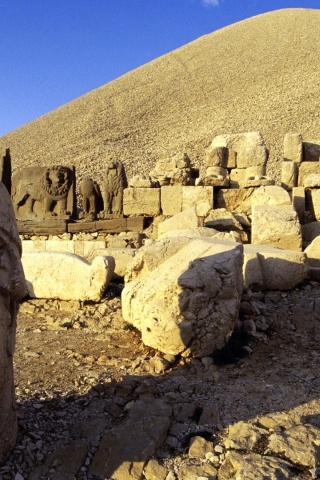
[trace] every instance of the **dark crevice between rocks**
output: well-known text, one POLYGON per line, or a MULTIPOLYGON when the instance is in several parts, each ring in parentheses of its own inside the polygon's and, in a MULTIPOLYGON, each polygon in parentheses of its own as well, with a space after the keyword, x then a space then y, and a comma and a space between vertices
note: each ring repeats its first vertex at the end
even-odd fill
POLYGON ((242 331, 234 331, 231 336, 229 341, 227 345, 223 348, 214 352, 212 356, 214 361, 218 365, 224 365, 236 363, 240 360, 248 356, 251 349, 247 348, 250 346, 250 341, 252 341, 252 337, 246 332, 242 331))

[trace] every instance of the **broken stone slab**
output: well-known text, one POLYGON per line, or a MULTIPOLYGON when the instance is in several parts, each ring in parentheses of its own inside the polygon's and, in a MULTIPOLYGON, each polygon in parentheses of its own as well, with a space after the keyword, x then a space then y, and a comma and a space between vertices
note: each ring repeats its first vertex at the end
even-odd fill
POLYGON ((240 234, 234 231, 228 232, 221 232, 212 228, 202 227, 197 227, 193 228, 176 230, 172 230, 163 234, 160 238, 185 237, 191 238, 198 237, 209 237, 217 239, 227 240, 241 243, 242 239, 240 234))
POLYGON ((185 210, 159 223, 158 228, 158 236, 160 237, 167 232, 171 230, 175 230, 189 228, 194 228, 199 226, 199 219, 195 207, 190 208, 185 210))
POLYGON ((296 162, 290 161, 284 161, 283 163, 282 161, 281 176, 281 186, 287 190, 291 190, 295 187, 297 186, 298 176, 298 166, 296 162))
POLYGON ((268 447, 265 453, 276 455, 281 455, 294 464, 302 465, 309 468, 314 468, 319 465, 320 459, 320 430, 312 425, 304 424, 306 425, 298 425, 284 431, 279 431, 271 434, 268 440, 268 447))
POLYGON ((30 220, 17 220, 17 224, 18 230, 20 235, 61 235, 67 232, 68 228, 68 224, 67 220, 56 218, 51 219, 45 219, 40 221, 30 220))
POLYGON ((318 236, 320 235, 320 221, 315 221, 310 223, 302 225, 301 227, 303 242, 303 246, 306 247, 318 236))
POLYGON ((226 449, 243 450, 249 451, 253 449, 266 433, 267 432, 263 429, 244 421, 241 421, 229 426, 228 435, 224 443, 226 449))
POLYGON ((314 220, 319 221, 320 219, 320 190, 319 188, 313 189, 315 188, 306 191, 308 201, 311 197, 311 204, 308 209, 311 211, 314 220))
MULTIPOLYGON (((242 244, 205 238, 187 239, 187 244, 153 270, 140 276, 135 273, 135 279, 130 281, 130 276, 126 277, 126 283, 122 295, 123 319, 141 331, 143 343, 166 353, 176 355, 182 352, 186 355, 200 357, 210 355, 216 350, 225 346, 233 330, 238 315, 243 282, 242 277, 243 249, 242 244)), ((174 248, 178 246, 179 237, 174 243, 174 248)), ((164 244, 160 240, 159 251, 164 244)), ((155 251, 154 244, 150 250, 155 251)), ((131 271, 135 268, 131 264, 131 271)))
POLYGON ((298 182, 298 186, 304 186, 305 180, 309 175, 320 174, 320 166, 319 161, 315 162, 316 161, 304 161, 300 164, 299 169, 298 182))
POLYGON ((286 133, 284 137, 284 161, 291 161, 299 165, 303 159, 303 144, 302 135, 299 133, 286 133))
POLYGON ((169 428, 172 409, 169 405, 159 399, 153 399, 147 398, 135 402, 129 411, 127 418, 115 429, 107 431, 101 440, 98 449, 93 458, 92 464, 89 470, 89 474, 98 476, 101 478, 109 477, 115 480, 139 480, 142 476, 143 471, 147 462, 162 444, 165 438, 169 428))
POLYGON ((244 245, 244 254, 243 275, 245 285, 254 290, 289 290, 304 282, 308 277, 309 273, 309 269, 306 262, 306 257, 305 253, 298 251, 280 249, 267 245, 249 245, 244 245))
POLYGON ((320 173, 315 173, 308 175, 304 180, 304 188, 319 188, 320 186, 320 173))
POLYGON ((160 188, 127 188, 124 190, 123 205, 123 211, 125 215, 137 215, 156 216, 160 214, 160 188))
POLYGON ((110 257, 114 258, 115 264, 114 273, 113 277, 123 277, 125 276, 128 264, 131 262, 138 250, 134 248, 100 248, 91 250, 89 254, 85 258, 91 263, 95 257, 99 256, 110 257))
POLYGON ((273 205, 267 204, 263 205, 259 204, 255 204, 252 209, 252 244, 265 244, 280 248, 291 250, 301 250, 302 246, 302 241, 301 228, 297 214, 292 205, 273 205))
POLYGON ((307 258, 307 262, 309 266, 317 268, 320 268, 320 236, 318 236, 314 238, 314 239, 311 243, 304 251, 305 254, 307 258))
POLYGON ((212 186, 182 186, 182 211, 195 207, 198 216, 202 217, 206 215, 208 211, 214 208, 214 190, 212 186))
POLYGON ((296 211, 300 222, 305 214, 306 206, 305 190, 304 187, 296 187, 292 188, 292 203, 293 207, 296 211))
POLYGON ((259 479, 278 480, 292 479, 292 464, 280 459, 267 456, 263 456, 255 453, 244 454, 234 451, 228 451, 219 471, 219 480, 255 480, 259 479))
POLYGON ((263 186, 255 190, 251 198, 251 204, 252 208, 257 205, 291 205, 291 201, 289 193, 283 188, 279 186, 275 185, 263 186))
POLYGON ((111 257, 96 257, 91 264, 84 259, 75 254, 56 252, 35 252, 23 254, 22 262, 26 277, 29 296, 33 298, 56 298, 64 300, 100 301, 112 277, 114 269, 114 259, 111 257))
POLYGON ((251 197, 255 189, 253 188, 243 188, 241 189, 221 189, 215 193, 215 208, 224 208, 229 211, 236 212, 241 212, 247 215, 251 215, 251 197))

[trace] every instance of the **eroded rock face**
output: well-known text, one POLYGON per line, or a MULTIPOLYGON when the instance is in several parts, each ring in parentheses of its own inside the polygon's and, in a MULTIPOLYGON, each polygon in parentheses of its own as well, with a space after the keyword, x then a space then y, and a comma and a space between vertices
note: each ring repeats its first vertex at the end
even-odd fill
POLYGON ((64 300, 84 300, 98 301, 101 299, 112 277, 114 270, 114 259, 110 257, 96 256, 91 264, 77 255, 68 253, 54 252, 45 251, 47 252, 39 252, 27 253, 23 255, 22 261, 26 276, 29 296, 33 298, 56 298, 64 300))
MULTIPOLYGON (((185 240, 179 249, 179 239, 173 239, 174 243, 173 254, 163 261, 159 260, 155 269, 150 269, 144 265, 143 254, 150 259, 154 256, 147 253, 149 247, 153 253, 156 249, 160 255, 163 250, 167 256, 167 250, 162 243, 159 248, 154 247, 159 241, 153 243, 150 247, 146 246, 132 264, 133 275, 128 274, 122 296, 123 318, 141 331, 143 343, 166 353, 175 355, 183 352, 187 355, 201 357, 212 354, 216 350, 225 346, 233 330, 238 314, 243 284, 242 275, 243 249, 242 245, 220 240, 194 238, 185 240), (139 275, 139 257, 142 275, 139 275)), ((171 239, 163 239, 168 248, 171 239)))
POLYGON ((21 251, 21 244, 18 233, 11 201, 7 190, 4 185, 0 182, 0 197, 1 201, 0 218, 0 250, 1 254, 0 261, 0 314, 1 318, 0 325, 0 464, 4 461, 7 455, 15 443, 17 432, 17 425, 14 386, 13 367, 13 355, 15 346, 16 318, 18 310, 18 303, 26 294, 26 284, 20 259, 21 251))

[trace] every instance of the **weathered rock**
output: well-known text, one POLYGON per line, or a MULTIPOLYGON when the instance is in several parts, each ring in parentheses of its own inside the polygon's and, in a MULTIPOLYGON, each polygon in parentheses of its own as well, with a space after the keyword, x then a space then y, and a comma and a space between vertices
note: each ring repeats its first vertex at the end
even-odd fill
POLYGON ((320 173, 315 173, 308 175, 304 180, 304 188, 319 188, 320 186, 320 173))
POLYGON ((56 165, 51 167, 26 167, 18 170, 12 179, 12 201, 14 206, 16 217, 21 219, 40 220, 54 216, 58 218, 68 218, 75 214, 75 175, 74 168, 60 165, 56 165))
POLYGON ((290 205, 255 205, 252 210, 252 244, 265 244, 280 248, 292 250, 301 250, 302 246, 302 242, 301 229, 297 214, 293 207, 290 205))
POLYGON ((188 454, 190 458, 200 458, 205 459, 207 453, 209 452, 213 453, 214 452, 214 448, 213 443, 200 436, 196 436, 192 438, 190 442, 188 454))
POLYGON ((304 186, 305 180, 309 175, 318 174, 320 174, 320 166, 319 161, 315 162, 316 161, 304 161, 300 164, 299 168, 298 185, 299 186, 304 186))
POLYGON ((83 214, 83 218, 88 217, 94 219, 96 218, 98 213, 103 209, 103 203, 102 196, 99 185, 94 181, 90 178, 84 178, 80 184, 79 189, 80 195, 82 196, 83 214))
POLYGON ((129 187, 136 188, 154 188, 158 186, 156 182, 151 179, 151 177, 143 176, 136 175, 129 180, 128 185, 129 187))
POLYGON ((195 207, 198 216, 203 217, 214 207, 214 191, 212 186, 182 186, 182 210, 184 211, 189 209, 195 207))
POLYGON ((259 479, 278 480, 292 479, 292 466, 289 462, 271 457, 262 456, 254 453, 243 455, 235 451, 231 451, 226 453, 226 459, 222 464, 219 473, 218 480, 228 480, 232 479, 237 480, 255 480, 259 479))
POLYGON ((22 262, 25 272, 29 295, 33 298, 58 298, 64 300, 84 300, 98 301, 100 300, 112 277, 114 269, 114 259, 111 257, 96 257, 91 264, 82 258, 73 254, 54 252, 36 252, 23 254, 22 262))
POLYGON ((154 459, 150 459, 145 469, 144 474, 146 480, 166 480, 166 479, 168 472, 166 468, 161 465, 160 465, 158 461, 154 459))
POLYGON ((253 188, 243 188, 241 189, 222 189, 215 193, 215 208, 225 208, 229 211, 236 212, 242 212, 248 215, 251 214, 251 197, 255 189, 253 188))
POLYGON ((196 465, 191 465, 187 464, 182 466, 179 470, 178 475, 179 480, 189 480, 193 479, 200 480, 217 480, 217 469, 209 464, 204 464, 200 466, 196 465))
POLYGON ((181 236, 190 238, 195 237, 209 237, 217 239, 227 240, 241 243, 242 239, 240 233, 234 231, 228 232, 221 232, 212 228, 202 227, 197 227, 193 228, 176 230, 172 230, 163 234, 158 238, 166 238, 179 237, 181 236))
POLYGON ((100 443, 98 450, 95 455, 90 469, 90 473, 104 478, 111 477, 115 480, 138 480, 142 477, 142 473, 145 465, 149 458, 154 454, 156 450, 163 442, 170 425, 171 407, 161 400, 148 398, 145 400, 140 400, 135 403, 130 410, 127 419, 116 429, 111 431, 107 431, 100 443))
POLYGON ((184 211, 177 214, 172 217, 165 220, 158 225, 158 236, 160 237, 167 232, 172 230, 176 230, 188 228, 194 228, 199 226, 199 219, 195 207, 188 208, 184 211))
POLYGON ((127 188, 124 190, 123 205, 123 213, 126 215, 138 215, 155 216, 160 214, 160 188, 127 188))
POLYGON ((291 205, 291 200, 288 192, 284 188, 274 185, 270 185, 272 186, 261 187, 255 190, 251 198, 251 202, 252 208, 257 205, 291 205))
POLYGON ((109 214, 123 214, 123 194, 124 190, 127 186, 127 180, 123 164, 120 160, 110 160, 107 164, 105 169, 102 190, 103 202, 104 208, 102 217, 109 214))
POLYGON ((281 178, 281 186, 287 190, 293 190, 291 189, 297 186, 298 176, 298 168, 297 163, 296 163, 292 161, 284 161, 283 163, 282 161, 281 178))
POLYGON ((4 184, 0 182, 0 197, 1 201, 0 220, 1 258, 0 283, 0 313, 1 317, 0 328, 0 419, 0 463, 3 463, 8 454, 15 444, 17 431, 16 405, 15 401, 13 367, 13 355, 15 347, 16 323, 19 302, 27 293, 25 280, 20 258, 21 252, 21 245, 11 201, 9 193, 4 184))
POLYGON ((313 267, 320 268, 320 236, 317 236, 305 250, 304 253, 306 254, 308 266, 309 265, 313 267))
POLYGON ((293 207, 296 211, 300 222, 305 214, 306 206, 305 191, 304 187, 294 187, 292 190, 292 203, 293 207))
POLYGON ((244 283, 250 288, 257 290, 261 289, 266 290, 289 290, 304 282, 308 277, 309 271, 306 262, 306 254, 298 251, 280 249, 265 245, 244 245, 244 260, 243 269, 244 283))
POLYGON ((110 257, 114 258, 115 263, 114 272, 114 276, 124 277, 127 269, 128 264, 131 262, 137 251, 137 249, 133 248, 100 248, 92 250, 86 259, 91 263, 95 257, 99 256, 110 257))
POLYGON ((294 162, 299 165, 303 159, 303 146, 302 135, 299 133, 287 133, 284 138, 284 160, 294 162))
POLYGON ((290 461, 295 464, 302 465, 310 468, 318 466, 320 461, 320 430, 314 426, 306 424, 307 425, 298 425, 286 430, 273 433, 269 438, 267 453, 280 454, 290 461))
POLYGON ((249 451, 253 449, 265 434, 265 430, 249 423, 241 421, 229 426, 228 436, 227 437, 224 444, 227 449, 244 450, 249 451))
MULTIPOLYGON (((188 239, 188 243, 154 270, 130 282, 128 276, 122 295, 123 318, 140 330, 144 343, 165 353, 174 354, 183 353, 200 357, 208 355, 224 346, 232 332, 237 318, 242 290, 242 245, 208 239, 188 239)), ((176 247, 179 242, 174 242, 176 247)))
POLYGON ((310 195, 311 199, 311 207, 310 209, 314 219, 318 221, 320 220, 320 189, 318 188, 314 189, 312 189, 306 192, 310 195))

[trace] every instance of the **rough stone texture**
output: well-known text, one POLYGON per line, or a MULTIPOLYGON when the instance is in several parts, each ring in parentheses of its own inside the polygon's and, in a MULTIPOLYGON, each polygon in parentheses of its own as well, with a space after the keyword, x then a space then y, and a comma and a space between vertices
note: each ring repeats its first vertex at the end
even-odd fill
POLYGON ((165 220, 159 223, 158 228, 158 236, 160 237, 166 233, 172 230, 176 230, 188 228, 197 228, 199 225, 199 219, 195 207, 190 208, 182 212, 177 214, 172 217, 165 220))
POLYGON ((195 237, 209 237, 219 239, 227 240, 237 242, 241 242, 241 235, 235 231, 227 232, 223 232, 216 230, 212 228, 202 227, 194 227, 194 228, 174 230, 171 230, 159 236, 158 238, 186 237, 190 238, 195 237))
POLYGON ((124 277, 127 269, 127 265, 131 262, 137 251, 137 249, 133 248, 98 248, 90 251, 86 258, 91 263, 96 256, 103 256, 110 257, 114 258, 115 263, 114 272, 114 277, 117 276, 124 277))
POLYGON ((192 239, 188 244, 150 273, 133 281, 127 281, 122 295, 123 318, 141 331, 143 343, 166 353, 175 355, 187 351, 189 355, 201 357, 207 355, 224 346, 233 329, 238 313, 240 297, 242 290, 242 264, 243 260, 242 245, 208 239, 192 239))
POLYGON ((29 295, 33 298, 57 298, 65 300, 87 300, 98 301, 100 300, 112 277, 114 269, 114 259, 111 257, 96 257, 91 264, 82 258, 73 254, 54 252, 36 252, 23 254, 22 262, 25 272, 28 290, 29 295))
POLYGON ((215 199, 214 197, 215 204, 215 208, 224 208, 230 211, 235 212, 242 212, 248 215, 252 214, 251 213, 251 197, 256 188, 250 188, 246 189, 221 189, 215 193, 215 199))
POLYGON ((288 192, 283 188, 279 186, 263 186, 255 190, 251 198, 251 202, 252 208, 257 205, 291 205, 291 200, 288 192))
POLYGON ((21 168, 15 174, 12 179, 12 200, 16 216, 18 219, 42 220, 49 217, 56 216, 59 218, 66 218, 75 215, 75 172, 73 167, 55 165, 51 167, 35 167, 21 168))
POLYGON ((306 248, 316 237, 320 235, 320 222, 316 221, 303 225, 301 225, 302 236, 303 240, 303 247, 306 248))
POLYGON ((137 215, 156 216, 160 214, 160 188, 127 188, 124 190, 123 207, 123 213, 126 215, 137 215))
POLYGON ((90 474, 106 477, 111 477, 115 480, 140 480, 144 467, 148 460, 162 443, 167 433, 170 423, 171 407, 161 400, 147 398, 136 402, 132 407, 127 418, 117 430, 107 431, 100 443, 99 448, 93 459, 92 465, 90 469, 90 474))
POLYGON ((314 468, 319 465, 320 459, 320 430, 312 425, 298 425, 281 432, 276 432, 270 435, 268 444, 267 453, 277 454, 281 454, 288 460, 295 464, 301 465, 314 468))
POLYGON ((219 209, 211 210, 205 218, 204 221, 204 226, 207 227, 213 228, 219 231, 236 231, 240 232, 243 230, 241 225, 233 213, 221 208, 219 209))
POLYGON ((306 264, 306 257, 305 253, 291 250, 284 250, 265 245, 244 245, 244 256, 243 273, 245 285, 253 289, 274 290, 286 290, 291 289, 304 282, 308 277, 308 268, 306 264))
POLYGON ((135 177, 130 178, 128 182, 128 186, 134 188, 153 188, 157 186, 155 182, 151 179, 151 177, 143 175, 142 176, 138 175, 134 176, 135 177))
POLYGON ((284 148, 283 155, 285 162, 290 161, 295 163, 299 165, 303 159, 303 146, 302 135, 299 133, 286 133, 284 137, 284 148))
POLYGON ((320 173, 314 173, 305 177, 304 182, 304 187, 307 188, 319 188, 320 186, 320 173))
POLYGON ((177 214, 182 211, 182 185, 177 185, 175 186, 165 186, 161 187, 161 210, 163 215, 168 216, 172 216, 177 214))
POLYGON ((228 431, 228 435, 225 441, 225 446, 227 449, 244 450, 252 450, 265 434, 265 430, 256 426, 247 423, 243 421, 240 421, 235 424, 230 426, 228 431))
POLYGON ((0 463, 4 462, 8 454, 15 444, 17 433, 17 427, 16 406, 14 389, 13 362, 13 356, 15 348, 16 324, 16 320, 19 302, 27 293, 25 279, 20 259, 21 253, 21 246, 10 196, 4 184, 0 182, 0 197, 1 201, 0 220, 1 258, 0 283, 0 313, 1 317, 0 326, 0 463))
POLYGON ((87 177, 83 179, 79 187, 79 191, 82 198, 83 216, 85 217, 90 216, 88 217, 96 218, 98 213, 103 209, 103 204, 102 195, 98 183, 87 177))
POLYGON ((271 457, 262 457, 261 455, 254 453, 243 455, 235 451, 231 451, 226 453, 226 459, 222 464, 219 473, 219 480, 255 480, 259 479, 278 480, 292 479, 292 466, 289 462, 271 457))
POLYGON ((103 203, 103 216, 111 214, 123 214, 123 194, 124 190, 127 186, 127 180, 124 167, 120 160, 111 160, 106 163, 104 174, 102 189, 103 203))
MULTIPOLYGON (((205 166, 208 170, 208 167, 221 167, 225 169, 228 167, 228 148, 224 147, 210 147, 206 153, 205 166)), ((232 166, 235 167, 235 165, 232 166)))
POLYGON ((265 244, 280 248, 292 250, 301 250, 302 246, 302 241, 300 224, 296 212, 291 205, 255 205, 252 210, 252 235, 251 240, 252 244, 265 244))
POLYGON ((320 174, 320 163, 318 162, 309 162, 303 161, 299 167, 298 186, 304 186, 305 181, 308 176, 315 174, 320 174))
POLYGON ((295 187, 297 186, 298 178, 298 168, 297 163, 296 163, 292 161, 285 161, 282 163, 281 176, 281 186, 287 190, 291 190, 295 187))
POLYGON ((201 217, 205 216, 210 209, 214 208, 214 198, 213 194, 214 192, 213 187, 207 186, 182 186, 182 210, 184 211, 189 209, 192 207, 196 207, 197 215, 201 217))
POLYGON ((306 206, 305 191, 304 187, 294 187, 292 190, 292 203, 293 207, 297 213, 298 217, 301 223, 301 220, 305 214, 306 206))
POLYGON ((191 439, 189 446, 188 456, 191 458, 200 458, 205 459, 207 453, 213 453, 214 449, 212 442, 207 441, 203 437, 199 436, 196 436, 191 439))
POLYGON ((314 189, 312 189, 308 191, 309 194, 311 198, 311 207, 310 209, 313 216, 314 220, 319 221, 320 219, 320 189, 318 188, 314 189))
POLYGON ((312 240, 312 241, 304 251, 305 255, 306 254, 308 266, 309 265, 313 267, 320 268, 320 235, 316 237, 312 240))
POLYGON ((320 144, 319 139, 317 140, 312 140, 304 141, 303 144, 303 158, 305 162, 319 162, 320 160, 320 144))
POLYGON ((145 469, 144 474, 146 480, 166 480, 167 475, 168 473, 167 469, 160 465, 158 461, 154 459, 150 459, 145 469))

